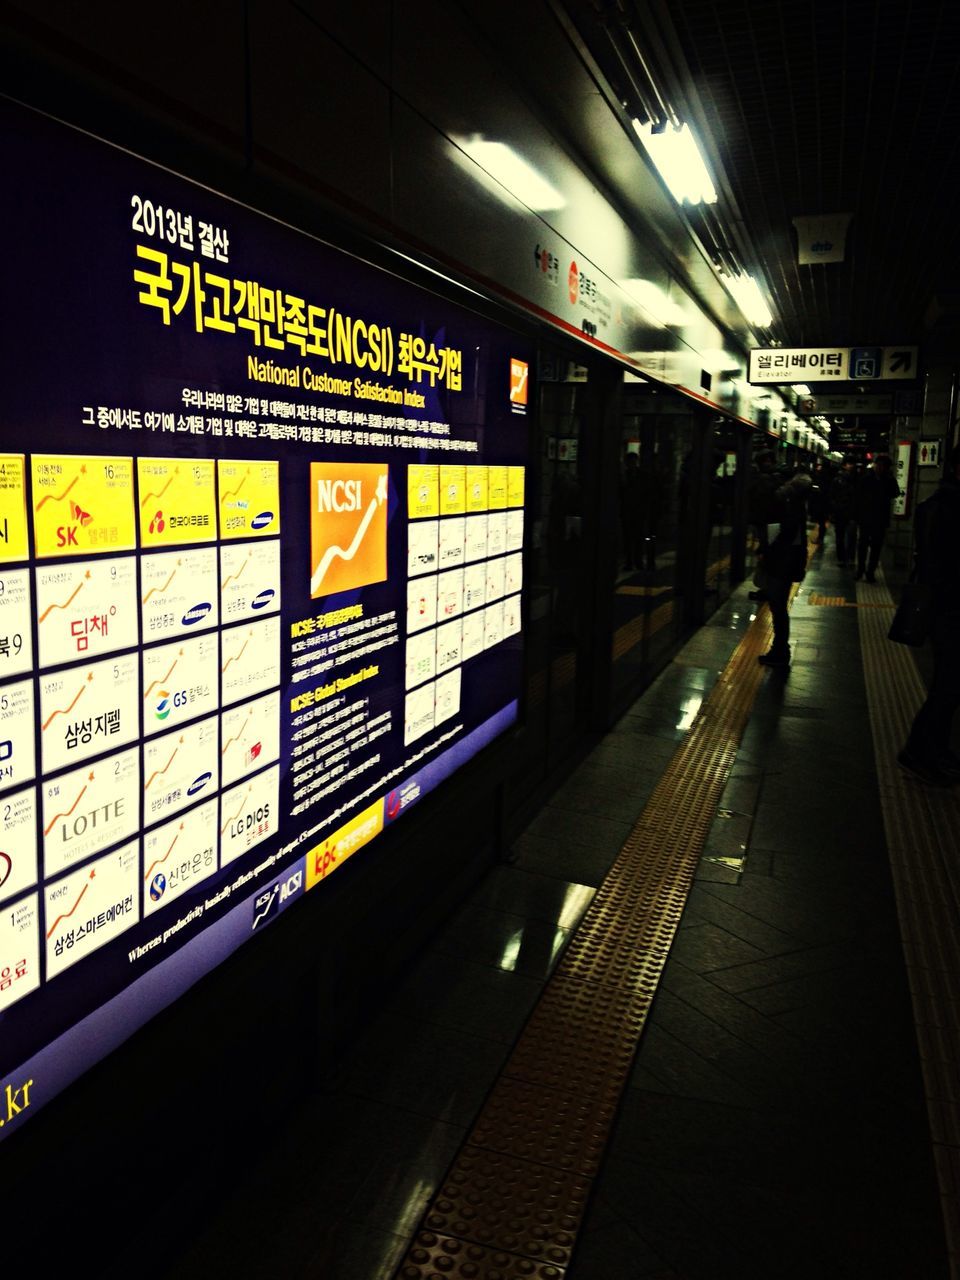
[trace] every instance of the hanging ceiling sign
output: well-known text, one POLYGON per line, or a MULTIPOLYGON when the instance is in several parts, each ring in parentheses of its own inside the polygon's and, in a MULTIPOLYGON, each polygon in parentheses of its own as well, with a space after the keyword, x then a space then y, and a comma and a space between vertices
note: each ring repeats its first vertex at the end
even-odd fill
POLYGON ((847 213, 829 215, 793 217, 792 221, 797 231, 798 243, 798 264, 840 262, 844 261, 846 233, 852 215, 847 213))
POLYGON ((800 411, 805 414, 844 415, 890 415, 893 411, 893 395, 836 396, 819 395, 801 397, 800 411))
POLYGON ((784 348, 756 348, 751 350, 748 380, 751 384, 780 384, 812 380, 857 381, 915 379, 918 375, 918 346, 881 347, 784 348))

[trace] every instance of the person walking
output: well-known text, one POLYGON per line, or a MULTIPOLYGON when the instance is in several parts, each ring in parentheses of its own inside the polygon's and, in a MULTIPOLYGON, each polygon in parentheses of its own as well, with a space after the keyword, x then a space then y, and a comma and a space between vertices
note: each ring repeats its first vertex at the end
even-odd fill
POLYGON ((892 500, 900 495, 899 486, 892 473, 892 460, 889 454, 878 452, 871 467, 860 477, 855 491, 854 512, 859 531, 857 547, 857 579, 866 578, 867 583, 874 583, 881 551, 890 522, 892 500))
POLYGON ((807 499, 808 516, 817 524, 817 535, 814 540, 822 549, 826 539, 826 529, 829 517, 829 494, 831 478, 829 468, 823 460, 817 460, 812 477, 812 486, 807 499))
POLYGON ((855 463, 852 458, 846 457, 841 470, 834 478, 830 486, 828 503, 830 518, 835 530, 837 562, 843 567, 855 557, 856 536, 856 526, 853 518, 855 493, 857 480, 855 463))
POLYGON ((769 651, 757 657, 760 664, 771 667, 788 667, 791 661, 789 612, 788 605, 791 583, 802 580, 806 571, 807 553, 806 537, 807 497, 813 484, 808 472, 799 470, 774 494, 779 515, 779 529, 762 558, 766 584, 765 589, 773 624, 773 638, 769 651))
POLYGON ((951 450, 940 486, 933 496, 917 508, 917 536, 916 579, 930 586, 932 593, 933 623, 932 630, 933 672, 925 701, 916 715, 905 743, 897 758, 903 768, 926 783, 937 786, 950 786, 960 781, 960 759, 951 746, 953 723, 960 701, 960 449, 960 445, 951 450))

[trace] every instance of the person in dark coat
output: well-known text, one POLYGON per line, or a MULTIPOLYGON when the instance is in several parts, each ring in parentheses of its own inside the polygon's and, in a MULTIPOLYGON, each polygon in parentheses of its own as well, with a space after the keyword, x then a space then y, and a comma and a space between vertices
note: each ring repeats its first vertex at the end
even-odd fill
POLYGON ((822 461, 817 462, 812 477, 812 486, 807 499, 807 509, 809 518, 817 524, 817 535, 814 541, 822 547, 826 538, 826 528, 829 516, 829 494, 831 478, 827 465, 822 461))
POLYGON ((762 562, 765 576, 765 589, 773 624, 773 638, 769 651, 759 656, 758 661, 763 665, 774 667, 788 667, 791 659, 788 601, 792 582, 803 580, 807 558, 806 531, 807 508, 806 503, 812 484, 810 474, 799 470, 777 490, 775 496, 779 517, 779 529, 763 556, 762 562))
POLYGON ((856 542, 856 525, 854 519, 854 503, 857 480, 855 462, 850 458, 846 458, 841 470, 834 478, 830 486, 828 503, 830 519, 834 527, 836 538, 836 550, 838 563, 843 567, 854 558, 856 542))
POLYGON ((917 579, 931 586, 933 601, 933 624, 931 636, 933 655, 933 672, 926 699, 915 717, 906 742, 898 757, 900 765, 923 781, 935 786, 950 786, 960 781, 960 759, 951 746, 953 723, 960 701, 960 447, 955 447, 949 455, 943 479, 934 496, 918 508, 918 515, 923 510, 923 525, 917 529, 917 579))
POLYGON ((747 518, 756 542, 756 560, 754 578, 757 588, 748 592, 751 600, 766 600, 766 590, 759 585, 758 578, 763 578, 762 559, 768 547, 768 527, 776 518, 776 491, 783 482, 783 478, 778 476, 773 451, 765 450, 758 454, 752 467, 748 485, 747 508, 747 518))
POLYGON ((891 519, 891 503, 901 492, 892 472, 892 461, 889 454, 878 453, 872 466, 860 477, 855 491, 854 512, 859 531, 857 550, 857 580, 865 576, 868 583, 874 583, 881 551, 891 519))

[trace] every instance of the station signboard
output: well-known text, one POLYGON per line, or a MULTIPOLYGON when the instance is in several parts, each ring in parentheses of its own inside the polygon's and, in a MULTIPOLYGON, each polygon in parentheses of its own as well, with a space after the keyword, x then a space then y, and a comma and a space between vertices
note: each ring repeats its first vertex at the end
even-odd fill
POLYGON ((755 384, 785 385, 795 383, 823 382, 913 380, 918 377, 918 347, 909 345, 893 347, 857 347, 755 348, 750 351, 748 382, 755 384))
POLYGON ((509 329, 96 139, 8 103, 3 111, 4 383, 0 451, 0 1095, 17 1100, 0 1118, 0 1140, 114 1045, 332 874, 516 719, 521 678, 524 522, 531 346, 509 329))

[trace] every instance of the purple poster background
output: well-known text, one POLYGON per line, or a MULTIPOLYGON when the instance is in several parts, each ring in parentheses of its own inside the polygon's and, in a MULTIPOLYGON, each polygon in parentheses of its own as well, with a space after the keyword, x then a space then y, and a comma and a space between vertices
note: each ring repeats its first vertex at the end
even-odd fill
MULTIPOLYGON (((22 1107, 0 1117, 0 1138, 298 896, 324 883, 310 853, 327 842, 327 874, 516 719, 521 673, 520 615, 528 344, 503 327, 159 168, 12 104, 2 104, 4 281, 2 455, 24 457, 27 554, 3 545, 17 518, 17 487, 0 492, 0 582, 28 593, 15 618, 29 618, 32 665, 1 677, 0 694, 30 696, 35 746, 34 777, 0 777, 0 805, 33 792, 33 841, 28 812, 0 865, 0 1078, 22 1107), (46 791, 73 775, 63 747, 45 757, 51 719, 44 679, 84 671, 84 652, 43 665, 38 624, 45 572, 79 562, 68 531, 62 561, 42 546, 35 458, 133 459, 138 533, 133 547, 90 549, 83 563, 105 558, 132 574, 143 602, 150 556, 183 551, 188 567, 211 561, 221 586, 219 619, 202 593, 166 635, 162 616, 141 611, 136 632, 101 651, 136 673, 136 730, 122 748, 105 741, 77 759, 94 767, 131 751, 140 809, 123 838, 54 866, 49 841, 66 819, 44 808, 46 791), (211 863, 197 863, 198 843, 176 883, 150 842, 159 822, 147 806, 148 757, 169 714, 188 740, 202 720, 217 737, 209 750, 222 763, 238 722, 261 730, 239 775, 201 769, 176 808, 169 846, 217 823, 211 863), (136 463, 153 459, 275 466, 278 511, 246 509, 216 471, 218 529, 148 546, 145 524, 189 520, 155 499, 136 463), (221 664, 214 702, 193 717, 176 703, 201 685, 189 670, 182 691, 150 677, 197 622, 221 664), (65 964, 60 933, 76 923, 126 847, 138 889, 125 913, 102 910, 65 964), (224 581, 261 555, 277 566, 236 623, 224 581), (261 670, 242 657, 245 624, 264 654, 261 670), (233 509, 248 522, 249 541, 224 535, 233 509), (27 1107, 19 1090, 27 1067, 33 1082, 27 1107), (234 828, 252 842, 245 853, 233 849, 234 828), (263 699, 280 708, 272 731, 263 699), (252 694, 228 682, 242 670, 252 694)), ((79 501, 70 510, 80 532, 97 516, 79 501)), ((81 804, 69 820, 89 835, 81 804)))

